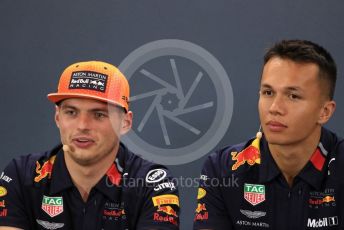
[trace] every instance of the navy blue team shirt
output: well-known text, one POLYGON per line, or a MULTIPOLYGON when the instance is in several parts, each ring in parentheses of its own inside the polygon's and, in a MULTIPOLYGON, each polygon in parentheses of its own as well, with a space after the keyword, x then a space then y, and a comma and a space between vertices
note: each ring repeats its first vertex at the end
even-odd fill
POLYGON ((320 143, 306 165, 295 178, 292 187, 289 186, 274 160, 269 150, 267 142, 263 135, 262 140, 254 139, 242 144, 227 147, 209 156, 205 163, 201 177, 196 210, 194 220, 194 229, 233 230, 255 229, 292 230, 317 229, 344 229, 344 142, 333 133, 322 127, 320 143))
POLYGON ((124 145, 120 144, 116 160, 103 178, 91 189, 87 203, 83 201, 80 194, 72 181, 65 163, 61 144, 48 152, 27 155, 13 160, 0 175, 0 226, 11 226, 27 230, 50 229, 110 230, 139 229, 179 229, 179 204, 178 191, 169 172, 165 167, 148 162, 130 152, 124 145))

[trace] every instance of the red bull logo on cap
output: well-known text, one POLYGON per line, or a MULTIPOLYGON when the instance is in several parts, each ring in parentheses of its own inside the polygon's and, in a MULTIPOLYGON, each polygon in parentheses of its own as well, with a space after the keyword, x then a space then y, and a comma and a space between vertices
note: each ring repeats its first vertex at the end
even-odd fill
POLYGON ((236 170, 242 165, 246 163, 250 164, 248 165, 260 164, 260 157, 259 138, 256 138, 249 146, 240 152, 233 152, 231 153, 233 162, 234 161, 236 161, 232 167, 233 172, 235 170, 236 170))
POLYGON ((36 173, 38 174, 34 179, 34 181, 38 183, 39 182, 43 179, 47 177, 47 175, 49 179, 51 177, 51 173, 53 168, 54 160, 55 162, 56 155, 53 155, 48 161, 44 162, 42 168, 38 160, 36 163, 36 173))

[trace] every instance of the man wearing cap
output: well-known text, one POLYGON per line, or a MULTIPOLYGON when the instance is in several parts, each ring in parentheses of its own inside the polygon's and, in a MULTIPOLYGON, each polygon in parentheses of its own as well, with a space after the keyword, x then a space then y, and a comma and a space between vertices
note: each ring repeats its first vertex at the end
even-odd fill
POLYGON ((316 229, 344 229, 344 174, 340 172, 344 167, 344 142, 337 135, 323 127, 333 114, 336 105, 333 100, 336 78, 336 65, 330 54, 322 47, 310 41, 298 40, 282 40, 269 49, 265 55, 263 68, 260 84, 258 108, 262 130, 257 136, 244 143, 226 147, 209 156, 202 170, 201 181, 197 199, 198 203, 194 220, 194 229, 214 229, 218 230, 243 229, 264 229, 293 230, 316 229))
POLYGON ((129 86, 127 80, 117 68, 107 63, 96 61, 76 63, 66 68, 59 81, 58 92, 49 94, 48 99, 56 104, 55 120, 60 133, 62 143, 48 152, 27 155, 12 160, 1 175, 0 182, 0 230, 21 229, 80 229, 84 230, 129 229, 178 229, 179 202, 177 189, 169 172, 165 167, 148 162, 130 152, 120 141, 120 137, 130 130, 132 123, 132 113, 129 109, 129 86))

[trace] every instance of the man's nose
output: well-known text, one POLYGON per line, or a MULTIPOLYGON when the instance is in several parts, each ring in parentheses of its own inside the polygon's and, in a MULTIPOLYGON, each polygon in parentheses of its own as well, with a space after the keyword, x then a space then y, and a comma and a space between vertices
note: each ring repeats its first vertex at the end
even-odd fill
POLYGON ((81 113, 78 118, 77 123, 78 121, 77 127, 78 129, 83 130, 88 130, 90 129, 91 123, 92 122, 91 117, 87 114, 81 113))
POLYGON ((269 109, 269 112, 274 115, 283 115, 285 113, 285 109, 284 100, 282 95, 276 95, 272 100, 272 102, 269 109))

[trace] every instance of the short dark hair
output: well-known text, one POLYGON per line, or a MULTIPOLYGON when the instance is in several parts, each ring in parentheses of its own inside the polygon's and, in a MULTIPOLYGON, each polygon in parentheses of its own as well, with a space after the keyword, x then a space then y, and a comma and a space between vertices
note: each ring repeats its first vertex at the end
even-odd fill
POLYGON ((337 74, 337 69, 336 64, 328 51, 319 45, 307 40, 282 40, 271 47, 266 53, 264 57, 264 65, 271 59, 275 57, 279 57, 283 59, 288 59, 295 62, 300 63, 312 63, 316 64, 319 68, 319 75, 320 79, 325 80, 328 86, 328 95, 331 100, 333 99, 335 89, 337 74))

